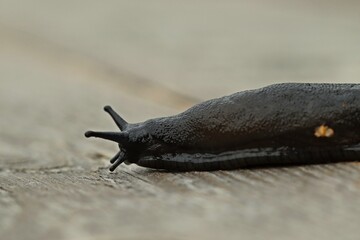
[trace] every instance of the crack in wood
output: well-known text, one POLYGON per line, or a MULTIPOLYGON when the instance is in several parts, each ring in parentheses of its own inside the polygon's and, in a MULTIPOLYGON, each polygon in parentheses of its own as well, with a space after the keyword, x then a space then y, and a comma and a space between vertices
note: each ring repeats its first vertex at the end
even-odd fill
POLYGON ((0 190, 5 192, 10 193, 10 191, 1 186, 0 185, 0 190))
POLYGON ((121 171, 121 172, 126 174, 132 177, 133 178, 137 179, 148 184, 153 184, 151 182, 138 176, 125 171, 121 171))
POLYGON ((4 168, 0 168, 0 172, 22 173, 28 173, 32 174, 37 173, 53 173, 58 174, 62 173, 75 171, 79 171, 83 170, 83 169, 77 166, 78 167, 72 167, 67 165, 64 165, 60 166, 50 167, 46 168, 42 167, 37 169, 31 168, 8 168, 10 167, 4 168))

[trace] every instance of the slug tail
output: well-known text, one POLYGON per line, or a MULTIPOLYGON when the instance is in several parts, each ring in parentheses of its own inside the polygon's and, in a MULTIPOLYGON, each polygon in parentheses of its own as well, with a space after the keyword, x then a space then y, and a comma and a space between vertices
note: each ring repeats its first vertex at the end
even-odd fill
POLYGON ((104 111, 108 113, 114 121, 119 128, 121 130, 125 130, 128 125, 128 123, 117 113, 109 106, 105 106, 104 109, 104 111))

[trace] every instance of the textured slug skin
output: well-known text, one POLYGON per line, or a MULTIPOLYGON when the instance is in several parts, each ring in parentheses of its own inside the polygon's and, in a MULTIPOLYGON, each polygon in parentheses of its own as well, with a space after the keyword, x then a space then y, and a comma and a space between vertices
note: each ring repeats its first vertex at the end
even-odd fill
POLYGON ((153 119, 137 124, 130 124, 123 132, 130 139, 125 143, 121 143, 120 147, 126 156, 126 162, 154 168, 160 168, 176 170, 205 170, 228 169, 246 166, 257 165, 257 161, 262 164, 271 159, 270 163, 293 163, 323 162, 324 154, 329 153, 329 161, 355 160, 360 157, 358 145, 360 144, 360 84, 313 84, 288 83, 272 85, 259 89, 240 92, 224 97, 203 102, 175 116, 153 119), (332 131, 327 137, 319 137, 315 130, 321 126, 332 131), (232 159, 232 164, 222 165, 228 159, 232 159), (345 149, 352 149, 350 154, 341 152, 345 149), (245 160, 247 164, 235 164, 245 160), (293 156, 295 153, 303 158, 293 156))

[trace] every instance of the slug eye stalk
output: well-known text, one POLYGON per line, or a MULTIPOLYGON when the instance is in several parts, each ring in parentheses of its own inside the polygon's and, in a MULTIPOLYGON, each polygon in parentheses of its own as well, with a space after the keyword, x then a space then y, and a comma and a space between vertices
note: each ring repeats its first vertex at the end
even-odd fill
MULTIPOLYGON (((88 131, 85 133, 85 137, 90 138, 90 137, 94 137, 112 141, 117 143, 122 147, 128 145, 129 141, 129 138, 127 133, 123 132, 104 132, 88 131)), ((119 128, 120 130, 124 130, 127 128, 128 124, 125 120, 118 115, 110 106, 104 106, 104 111, 108 113, 114 121, 119 128)), ((120 151, 114 157, 110 159, 110 163, 114 164, 110 167, 110 171, 114 171, 120 164, 124 162, 127 158, 124 152, 120 151)))
POLYGON ((88 131, 85 133, 85 137, 89 138, 90 137, 94 137, 103 139, 108 140, 119 143, 120 145, 124 145, 129 142, 128 136, 127 135, 123 133, 111 132, 102 132, 88 131))
POLYGON ((126 129, 128 125, 128 123, 118 114, 109 106, 105 106, 104 109, 104 111, 108 113, 114 121, 121 131, 126 129))

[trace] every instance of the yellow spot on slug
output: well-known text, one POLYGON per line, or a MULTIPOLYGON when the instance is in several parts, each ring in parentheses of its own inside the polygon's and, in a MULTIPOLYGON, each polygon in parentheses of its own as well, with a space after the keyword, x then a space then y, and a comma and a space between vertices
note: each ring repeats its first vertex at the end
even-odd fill
POLYGON ((331 128, 325 125, 322 125, 318 127, 315 130, 314 136, 315 135, 317 137, 326 137, 328 138, 333 136, 334 134, 334 130, 331 128))

